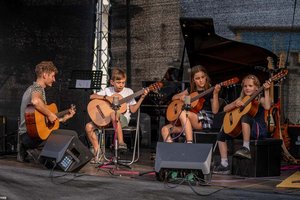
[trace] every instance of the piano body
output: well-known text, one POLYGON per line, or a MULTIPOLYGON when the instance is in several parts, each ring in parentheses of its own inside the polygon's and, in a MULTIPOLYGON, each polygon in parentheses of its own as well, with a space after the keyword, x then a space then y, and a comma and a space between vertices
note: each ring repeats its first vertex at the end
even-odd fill
POLYGON ((277 63, 277 56, 269 50, 256 46, 223 38, 215 34, 215 32, 212 18, 193 18, 183 17, 179 19, 190 64, 191 67, 200 64, 206 67, 212 80, 216 83, 226 80, 234 76, 241 78, 250 73, 257 75, 261 81, 267 79, 269 74, 265 72, 256 69, 257 66, 267 69, 268 62, 267 57, 272 57, 274 63, 277 63))
MULTIPOLYGON (((253 45, 227 39, 220 36, 215 33, 214 26, 212 18, 180 17, 180 23, 187 53, 190 65, 190 67, 197 65, 203 65, 207 70, 212 80, 213 85, 229 79, 233 77, 238 77, 240 80, 248 74, 255 74, 259 78, 261 82, 269 78, 270 74, 267 67, 268 63, 267 57, 271 57, 276 64, 277 62, 277 56, 269 50, 253 45)), ((167 105, 171 100, 172 94, 168 94, 169 89, 165 89, 155 94, 151 92, 142 105, 142 112, 146 112, 151 116, 152 122, 151 124, 152 134, 160 134, 161 117, 165 118, 165 112, 167 105), (153 102, 153 105, 149 104, 149 102, 153 102)), ((236 99, 240 93, 240 88, 237 87, 222 89, 221 97, 229 101, 236 99)), ((158 135, 153 137, 158 139, 158 135)), ((169 87, 167 83, 165 87, 169 87)))

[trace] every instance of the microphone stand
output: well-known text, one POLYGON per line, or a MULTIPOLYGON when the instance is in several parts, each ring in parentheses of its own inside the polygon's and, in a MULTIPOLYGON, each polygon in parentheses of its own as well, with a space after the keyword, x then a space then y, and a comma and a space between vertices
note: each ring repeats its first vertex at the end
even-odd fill
POLYGON ((114 135, 113 144, 114 142, 114 154, 109 162, 105 164, 100 165, 99 167, 105 166, 108 165, 114 164, 116 169, 118 168, 118 164, 119 165, 126 167, 131 168, 130 166, 123 163, 119 162, 118 157, 118 138, 117 140, 118 132, 118 120, 119 122, 118 115, 118 111, 120 108, 119 100, 118 97, 113 97, 113 101, 111 106, 114 111, 115 120, 113 121, 114 135))

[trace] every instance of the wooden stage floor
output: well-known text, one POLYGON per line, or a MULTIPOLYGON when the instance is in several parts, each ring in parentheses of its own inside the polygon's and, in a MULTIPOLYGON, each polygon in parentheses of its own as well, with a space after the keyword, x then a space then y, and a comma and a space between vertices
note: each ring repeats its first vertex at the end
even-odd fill
MULTIPOLYGON (((209 190, 213 189, 218 190, 226 190, 241 191, 241 193, 250 193, 256 194, 253 199, 261 199, 261 194, 275 195, 282 194, 284 199, 298 199, 300 196, 300 190, 293 188, 276 188, 276 186, 288 177, 300 169, 300 165, 287 165, 286 163, 282 163, 281 175, 273 177, 244 177, 233 175, 217 175, 213 174, 209 183, 205 184, 205 190, 209 190)), ((132 164, 130 168, 125 167, 118 165, 111 165, 99 168, 97 165, 88 163, 83 166, 76 174, 82 174, 95 177, 103 177, 108 178, 112 177, 116 178, 115 181, 129 180, 133 180, 138 183, 140 181, 152 183, 152 184, 156 182, 160 184, 162 183, 157 180, 154 170, 155 161, 153 158, 153 149, 145 149, 141 149, 141 155, 139 161, 132 164)), ((2 155, 0 161, 0 165, 7 169, 16 167, 20 169, 36 169, 37 171, 42 170, 46 173, 49 172, 49 176, 55 174, 62 174, 67 173, 60 170, 54 170, 54 172, 44 167, 42 164, 33 162, 21 163, 16 160, 16 154, 11 154, 9 155, 2 155)), ((235 199, 248 199, 246 198, 238 198, 235 193, 235 199)), ((177 183, 170 186, 170 188, 175 187, 177 183)), ((194 187, 201 187, 201 184, 194 187)), ((183 183, 183 185, 188 185, 187 183, 183 183)), ((67 172, 71 174, 75 172, 67 172)), ((166 188, 162 188, 162 190, 166 190, 166 188)), ((1 189, 0 191, 0 198, 1 196, 1 189)))

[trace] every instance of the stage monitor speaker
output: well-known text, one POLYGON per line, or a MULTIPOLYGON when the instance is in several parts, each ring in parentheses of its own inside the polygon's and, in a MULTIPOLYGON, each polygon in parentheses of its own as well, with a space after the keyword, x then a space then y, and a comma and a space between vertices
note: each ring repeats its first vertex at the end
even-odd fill
POLYGON ((47 168, 59 167, 64 171, 78 171, 86 163, 92 158, 92 154, 86 146, 79 140, 75 131, 69 130, 57 130, 52 132, 48 138, 46 143, 40 155, 40 160, 44 162, 44 163, 47 168))
POLYGON ((211 161, 212 157, 212 144, 198 144, 176 143, 172 143, 158 142, 157 144, 155 164, 155 171, 158 172, 162 169, 188 169, 201 170, 204 175, 210 174, 211 161))

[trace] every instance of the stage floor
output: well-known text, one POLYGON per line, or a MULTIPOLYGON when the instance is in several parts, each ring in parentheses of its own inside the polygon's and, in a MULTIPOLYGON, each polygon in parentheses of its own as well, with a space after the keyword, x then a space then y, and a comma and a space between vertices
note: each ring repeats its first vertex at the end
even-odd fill
POLYGON ((28 163, 23 163, 17 162, 14 154, 1 156, 0 163, 0 199, 117 199, 180 199, 200 199, 199 195, 203 199, 264 199, 300 199, 300 190, 293 188, 276 188, 277 185, 300 169, 299 165, 290 166, 283 163, 280 176, 272 177, 245 177, 230 175, 212 175, 211 181, 207 184, 190 185, 186 182, 176 184, 158 181, 154 172, 154 168, 153 149, 141 149, 141 156, 138 162, 131 165, 131 168, 113 165, 100 168, 97 165, 88 163, 81 168, 79 172, 64 172, 60 170, 56 170, 52 171, 46 168, 41 164, 32 162, 28 163))

